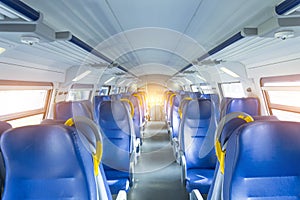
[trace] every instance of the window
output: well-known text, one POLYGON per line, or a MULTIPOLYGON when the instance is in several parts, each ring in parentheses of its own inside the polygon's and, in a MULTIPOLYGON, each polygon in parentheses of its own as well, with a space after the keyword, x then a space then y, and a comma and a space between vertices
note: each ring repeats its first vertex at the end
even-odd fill
POLYGON ((27 125, 39 124, 42 120, 47 110, 48 101, 52 90, 52 85, 45 83, 20 82, 4 81, 0 81, 0 120, 6 121, 10 123, 13 127, 17 127, 27 125))
POLYGON ((102 86, 99 92, 99 95, 108 95, 110 90, 110 86, 102 86))
POLYGON ((261 78, 261 89, 262 89, 269 113, 276 116, 281 120, 296 121, 300 121, 300 103, 299 105, 300 99, 300 75, 294 75, 290 76, 285 76, 275 77, 261 78))
POLYGON ((229 82, 227 83, 221 83, 220 86, 223 96, 224 97, 229 97, 236 98, 245 97, 245 93, 242 84, 239 82, 229 82))
POLYGON ((201 83, 199 84, 195 84, 191 85, 191 91, 194 92, 200 92, 206 94, 210 94, 214 93, 212 86, 206 83, 201 83))
POLYGON ((85 100, 89 100, 93 89, 93 85, 91 84, 73 84, 69 92, 68 93, 67 101, 74 101, 85 100))
POLYGON ((113 86, 111 86, 110 94, 118 94, 119 92, 119 87, 113 86))

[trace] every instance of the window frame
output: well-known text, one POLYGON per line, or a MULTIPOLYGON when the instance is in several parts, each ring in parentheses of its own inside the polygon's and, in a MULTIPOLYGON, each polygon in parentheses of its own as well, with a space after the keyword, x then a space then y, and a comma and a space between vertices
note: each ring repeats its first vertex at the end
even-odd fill
MULTIPOLYGON (((234 84, 238 83, 242 85, 243 86, 242 82, 240 81, 231 81, 227 82, 224 82, 218 83, 218 87, 220 92, 220 95, 223 99, 225 96, 224 90, 222 86, 222 85, 227 84, 234 84)), ((246 94, 244 92, 244 96, 240 96, 242 97, 245 97, 246 94)))
POLYGON ((88 99, 78 99, 81 100, 89 100, 91 99, 94 86, 93 84, 80 84, 77 83, 73 84, 68 92, 66 99, 71 100, 69 99, 69 95, 70 95, 72 91, 87 91, 89 92, 88 97, 88 99))
POLYGON ((277 104, 271 103, 270 97, 268 93, 268 91, 279 91, 275 88, 282 90, 280 91, 299 91, 300 93, 300 86, 265 86, 266 83, 271 83, 290 82, 300 82, 300 74, 295 74, 297 75, 278 76, 268 77, 264 77, 260 78, 260 85, 263 96, 265 103, 266 108, 269 115, 273 115, 273 113, 272 109, 288 112, 300 114, 300 105, 299 107, 286 105, 281 104, 277 104))
POLYGON ((4 115, 0 116, 0 120, 3 121, 9 121, 16 120, 33 116, 43 114, 43 118, 44 120, 46 116, 49 109, 50 101, 53 91, 53 83, 47 82, 37 82, 21 81, 1 80, 0 81, 0 90, 12 91, 13 90, 45 90, 47 91, 43 108, 25 111, 18 112, 4 115))

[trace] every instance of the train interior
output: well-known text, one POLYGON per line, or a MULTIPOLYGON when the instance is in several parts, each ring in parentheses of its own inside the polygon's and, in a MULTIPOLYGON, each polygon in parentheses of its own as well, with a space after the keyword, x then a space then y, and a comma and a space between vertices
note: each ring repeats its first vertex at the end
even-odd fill
POLYGON ((230 0, 226 1, 210 0, 166 0, 162 1, 74 0, 39 1, 35 0, 0 0, 0 175, 1 199, 67 199, 116 200, 185 199, 197 200, 285 199, 289 200, 300 199, 300 44, 300 0, 230 0))

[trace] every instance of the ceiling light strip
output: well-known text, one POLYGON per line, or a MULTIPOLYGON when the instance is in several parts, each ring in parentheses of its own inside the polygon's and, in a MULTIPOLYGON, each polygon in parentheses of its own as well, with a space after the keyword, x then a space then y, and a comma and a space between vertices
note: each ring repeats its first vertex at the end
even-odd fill
POLYGON ((298 7, 300 4, 300 0, 286 0, 275 7, 275 10, 278 15, 283 15, 288 13, 296 7, 298 7))
MULTIPOLYGON (((207 58, 222 50, 232 44, 244 38, 244 35, 243 37, 242 32, 238 32, 238 33, 234 35, 220 44, 209 51, 205 54, 198 58, 197 61, 201 62, 202 61, 207 58)), ((182 72, 193 66, 193 64, 189 63, 191 64, 189 64, 178 72, 173 75, 174 76, 178 75, 177 74, 182 72)))
MULTIPOLYGON (((0 0, 0 2, 1 2, 8 6, 17 12, 23 15, 33 21, 37 21, 40 17, 40 13, 37 11, 33 9, 21 1, 19 0, 0 0)), ((25 19, 27 20, 29 19, 25 19)))

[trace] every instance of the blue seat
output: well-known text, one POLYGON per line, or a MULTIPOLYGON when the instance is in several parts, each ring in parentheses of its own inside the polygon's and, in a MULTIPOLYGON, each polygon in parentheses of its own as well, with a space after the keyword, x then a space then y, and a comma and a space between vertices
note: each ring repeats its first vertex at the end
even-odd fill
POLYGON ((181 97, 178 93, 176 96, 174 96, 172 104, 170 111, 170 119, 171 135, 171 139, 176 138, 178 138, 178 134, 180 121, 179 108, 181 101, 181 97))
POLYGON ((99 107, 102 101, 107 101, 111 100, 111 97, 108 95, 102 95, 100 96, 95 96, 94 99, 93 103, 94 107, 93 110, 94 108, 94 119, 97 123, 98 120, 99 114, 99 107))
POLYGON ((142 111, 141 105, 139 101, 137 96, 133 95, 128 99, 132 102, 134 109, 134 114, 132 119, 133 121, 135 135, 136 137, 139 141, 140 145, 142 145, 142 120, 141 109, 142 111))
POLYGON ((147 106, 146 96, 145 92, 139 92, 137 93, 139 97, 139 101, 143 102, 141 103, 142 107, 142 124, 143 128, 144 128, 149 116, 147 116, 147 112, 148 112, 147 108, 148 104, 147 106))
POLYGON ((225 116, 226 114, 234 112, 244 112, 252 116, 259 116, 260 114, 260 103, 258 98, 254 97, 249 97, 245 98, 224 98, 224 100, 222 100, 221 109, 221 118, 225 116))
MULTIPOLYGON (((220 132, 221 131, 217 137, 217 141, 220 145, 220 148, 225 152, 228 150, 226 149, 228 140, 230 137, 234 132, 236 130, 241 126, 247 123, 254 121, 278 121, 277 117, 271 116, 255 116, 251 117, 245 113, 237 112, 233 112, 235 113, 231 113, 227 118, 226 121, 227 121, 222 127, 218 127, 218 132, 220 128, 220 132)), ((213 182, 209 191, 207 199, 216 199, 221 198, 220 196, 222 193, 223 177, 223 173, 221 173, 222 170, 220 168, 220 164, 221 163, 217 162, 216 169, 213 180, 213 182)))
POLYGON ((171 133, 172 129, 171 131, 171 122, 172 108, 174 99, 176 95, 176 93, 170 93, 169 97, 168 95, 166 110, 166 115, 167 115, 166 117, 168 128, 169 133, 171 133))
MULTIPOLYGON (((215 114, 214 112, 215 116, 218 122, 220 119, 220 102, 219 95, 215 93, 211 94, 202 94, 197 98, 206 99, 210 99, 214 104, 215 114)), ((229 101, 229 98, 224 98, 223 103, 224 104, 226 104, 226 101, 229 101)))
POLYGON ((166 118, 165 118, 168 125, 170 124, 170 112, 169 112, 171 105, 171 101, 173 101, 172 99, 174 95, 174 92, 170 91, 167 91, 165 94, 164 108, 166 116, 166 118))
POLYGON ((2 199, 6 200, 17 199, 66 199, 68 198, 97 200, 97 188, 94 175, 93 160, 89 151, 84 148, 75 129, 66 127, 62 125, 35 125, 12 129, 3 133, 0 142, 1 148, 6 170, 6 174, 5 185, 2 199))
MULTIPOLYGON (((5 171, 4 162, 2 156, 2 154, 0 154, 0 188, 2 188, 4 183, 5 171)), ((0 136, 6 131, 12 128, 11 124, 8 123, 4 121, 0 121, 0 136)), ((1 198, 1 194, 0 196, 1 198)))
POLYGON ((55 120, 58 120, 65 121, 74 116, 82 116, 86 117, 90 119, 93 119, 93 115, 88 107, 86 102, 80 101, 62 101, 64 102, 59 102, 55 104, 54 117, 55 120))
POLYGON ((201 193, 207 194, 213 178, 216 162, 216 157, 213 147, 208 154, 201 158, 199 155, 200 150, 209 128, 211 117, 211 107, 212 105, 210 99, 198 99, 188 101, 183 109, 182 119, 181 124, 180 144, 183 156, 182 157, 182 181, 186 184, 186 188, 189 193, 194 189, 199 189, 201 193))
POLYGON ((258 121, 256 122, 248 123, 242 126, 233 133, 230 137, 227 144, 227 151, 225 161, 225 167, 223 191, 223 199, 229 200, 252 199, 299 199, 300 189, 300 136, 299 132, 300 128, 300 124, 296 122, 270 121, 258 121))
POLYGON ((103 164, 105 172, 111 192, 115 194, 122 190, 129 191, 129 185, 132 181, 131 164, 132 166, 131 160, 134 153, 133 152, 134 146, 133 142, 134 138, 134 130, 132 130, 133 124, 130 114, 126 108, 125 102, 117 101, 104 101, 100 103, 99 112, 99 123, 103 137, 103 164))

